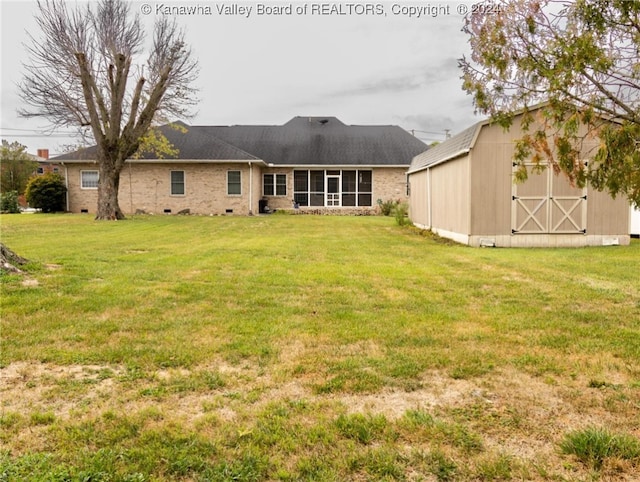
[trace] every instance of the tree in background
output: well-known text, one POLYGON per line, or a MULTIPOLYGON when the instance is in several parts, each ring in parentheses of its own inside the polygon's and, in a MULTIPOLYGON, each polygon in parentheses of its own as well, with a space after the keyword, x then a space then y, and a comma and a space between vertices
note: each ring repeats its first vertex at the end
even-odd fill
POLYGON ((36 173, 37 167, 37 163, 32 156, 27 153, 25 146, 17 142, 9 143, 3 139, 0 149, 0 191, 3 193, 14 191, 19 195, 24 194, 27 183, 30 177, 36 173))
POLYGON ((514 161, 520 165, 516 178, 526 180, 525 160, 549 160, 556 172, 564 172, 575 185, 583 186, 587 181, 597 189, 606 190, 612 195, 624 194, 640 208, 640 2, 623 0, 586 0, 564 1, 542 0, 496 0, 476 5, 466 19, 464 31, 470 35, 471 59, 461 58, 460 65, 463 72, 463 88, 473 96, 477 111, 488 114, 506 128, 510 127, 516 113, 523 112, 524 137, 517 142, 514 161), (581 144, 588 137, 599 139, 599 144, 588 163, 580 158, 581 144), (540 105, 535 117, 529 109, 535 105, 540 105), (586 127, 586 134, 579 129, 586 127))
POLYGON ((56 126, 75 126, 88 132, 96 143, 99 172, 97 219, 124 219, 118 200, 119 179, 125 160, 133 156, 153 125, 163 122, 169 117, 185 118, 196 101, 192 84, 197 74, 197 64, 184 40, 184 33, 164 15, 156 19, 151 49, 145 63, 135 63, 145 44, 145 33, 138 16, 130 11, 130 3, 119 0, 102 0, 69 12, 64 1, 58 0, 38 1, 39 12, 36 19, 44 38, 32 37, 29 49, 30 63, 25 65, 26 73, 20 88, 22 98, 30 107, 20 113, 27 117, 45 117, 56 126))

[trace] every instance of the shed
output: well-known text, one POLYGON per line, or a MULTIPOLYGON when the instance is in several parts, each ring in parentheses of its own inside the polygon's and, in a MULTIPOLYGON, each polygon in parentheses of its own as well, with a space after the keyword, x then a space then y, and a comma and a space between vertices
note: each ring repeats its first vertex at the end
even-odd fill
MULTIPOLYGON (((529 170, 529 178, 523 183, 515 183, 513 158, 516 140, 522 137, 521 118, 517 116, 510 130, 506 131, 500 126, 487 120, 473 125, 450 139, 413 158, 408 174, 410 217, 415 226, 430 229, 440 235, 471 246, 528 247, 572 247, 594 245, 629 244, 630 209, 625 197, 613 198, 606 193, 597 191, 589 186, 582 188, 573 187, 564 175, 556 175, 550 167, 538 173, 529 170)), ((594 141, 583 146, 584 159, 595 145, 594 141)))
POLYGON ((640 209, 632 207, 630 215, 631 219, 630 224, 630 231, 631 237, 636 238, 640 238, 640 209))

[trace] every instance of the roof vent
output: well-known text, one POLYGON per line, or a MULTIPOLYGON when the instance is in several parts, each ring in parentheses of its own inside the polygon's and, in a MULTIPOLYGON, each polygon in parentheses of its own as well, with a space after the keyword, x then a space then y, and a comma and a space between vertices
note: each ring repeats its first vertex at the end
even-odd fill
POLYGON ((327 119, 322 119, 318 121, 321 125, 324 125, 328 123, 330 121, 327 119))

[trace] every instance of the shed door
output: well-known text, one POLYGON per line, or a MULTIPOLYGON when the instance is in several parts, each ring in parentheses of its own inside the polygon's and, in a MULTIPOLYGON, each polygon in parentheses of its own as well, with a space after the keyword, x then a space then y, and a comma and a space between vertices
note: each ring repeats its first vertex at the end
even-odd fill
POLYGON ((526 164, 530 176, 525 183, 513 185, 512 208, 512 234, 582 234, 586 232, 586 188, 578 188, 572 187, 564 176, 554 174, 552 169, 548 167, 541 173, 533 172, 534 164, 526 164))

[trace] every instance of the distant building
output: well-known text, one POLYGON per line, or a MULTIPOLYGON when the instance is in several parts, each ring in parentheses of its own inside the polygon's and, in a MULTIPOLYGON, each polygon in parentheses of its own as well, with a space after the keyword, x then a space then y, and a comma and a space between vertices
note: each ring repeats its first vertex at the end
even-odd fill
POLYGON ((36 174, 43 174, 49 172, 60 173, 60 165, 56 162, 52 162, 49 158, 49 149, 37 149, 37 155, 31 155, 34 161, 38 163, 36 174))

